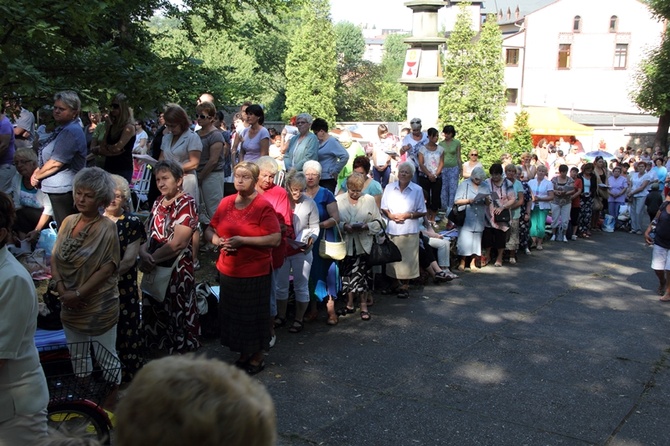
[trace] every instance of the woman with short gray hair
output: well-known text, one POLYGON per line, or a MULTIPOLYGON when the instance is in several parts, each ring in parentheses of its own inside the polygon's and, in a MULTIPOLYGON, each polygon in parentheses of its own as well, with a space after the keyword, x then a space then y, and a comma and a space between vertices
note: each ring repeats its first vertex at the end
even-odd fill
POLYGON ((484 169, 478 166, 473 169, 468 179, 460 183, 456 192, 454 204, 459 206, 459 210, 465 210, 465 220, 462 227, 459 228, 459 234, 457 243, 458 251, 460 258, 458 270, 464 272, 466 260, 470 258, 470 265, 471 271, 480 270, 476 263, 477 258, 481 256, 481 245, 482 237, 485 225, 485 210, 490 201, 488 197, 481 197, 491 192, 488 186, 484 181, 486 177, 484 169))
POLYGON ((72 91, 58 92, 54 97, 53 116, 58 126, 45 141, 41 143, 38 152, 38 167, 34 172, 31 178, 31 184, 36 187, 40 187, 42 191, 48 195, 53 208, 55 222, 60 226, 68 215, 75 213, 72 191, 73 180, 76 174, 85 167, 88 152, 85 135, 78 119, 81 105, 78 95, 72 91))
POLYGON ((289 142, 287 151, 284 157, 284 162, 287 172, 292 168, 298 171, 304 171, 304 166, 305 162, 318 159, 318 151, 319 141, 315 134, 309 131, 314 120, 309 113, 301 113, 296 118, 296 126, 298 129, 298 135, 293 136, 289 142))

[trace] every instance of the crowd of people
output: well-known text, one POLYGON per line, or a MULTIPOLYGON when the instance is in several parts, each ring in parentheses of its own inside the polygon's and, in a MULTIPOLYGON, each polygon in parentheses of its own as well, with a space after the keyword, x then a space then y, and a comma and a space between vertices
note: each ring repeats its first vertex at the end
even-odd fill
MULTIPOLYGON (((609 165, 601 155, 589 162, 578 140, 539 143, 535 149, 517 158, 508 153, 485 170, 476 147, 463 152, 454 126, 424 129, 418 117, 396 137, 386 125, 378 125, 377 138, 363 146, 345 129, 335 137, 326 120, 299 113, 280 132, 267 130, 262 106, 244 102, 229 133, 211 95, 203 94, 195 106, 195 123, 181 105, 169 104, 158 114, 155 132, 135 118, 124 94, 115 94, 106 113, 90 113, 87 127, 80 122, 81 103, 75 91, 63 91, 54 95, 53 116, 56 127, 38 132, 20 107, 10 101, 3 104, 0 120, 0 182, 14 218, 0 219, 0 247, 26 240, 33 244, 51 218, 58 225, 58 234, 51 258, 51 289, 62 303, 61 318, 68 343, 92 341, 112 352, 105 367, 123 372, 108 379, 116 384, 128 385, 150 357, 194 352, 200 347, 201 330, 196 295, 196 278, 200 251, 216 251, 220 286, 218 310, 221 344, 240 354, 233 365, 253 375, 264 370, 267 353, 283 326, 289 334, 302 332, 305 322, 319 319, 319 305, 325 306, 329 326, 358 311, 362 321, 371 321, 376 274, 390 278, 380 294, 409 298, 412 281, 425 277, 439 284, 458 278, 456 272, 517 263, 519 253, 544 250, 544 241, 566 242, 588 237, 602 226, 606 215, 616 221, 622 211, 630 216, 630 233, 642 234, 646 212, 652 222, 644 236, 655 247, 653 267, 659 277, 661 300, 670 301, 668 211, 662 204, 670 186, 662 154, 620 150, 609 165), (132 211, 132 183, 149 167, 151 174, 150 210, 144 222, 132 211), (396 247, 403 260, 373 266, 370 257, 383 232, 396 247), (290 289, 296 299, 293 320, 287 320, 290 289), (13 124, 5 115, 13 112, 13 124)), ((91 373, 90 351, 72 357, 78 371, 91 373)), ((43 416, 41 409, 30 416, 43 416)))

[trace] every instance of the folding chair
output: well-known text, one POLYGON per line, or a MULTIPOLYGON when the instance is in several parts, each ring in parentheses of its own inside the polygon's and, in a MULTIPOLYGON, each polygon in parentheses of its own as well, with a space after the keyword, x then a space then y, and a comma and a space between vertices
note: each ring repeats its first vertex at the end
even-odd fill
POLYGON ((132 207, 131 212, 138 212, 141 204, 147 202, 151 179, 151 167, 144 163, 142 170, 141 175, 137 181, 131 185, 131 189, 134 193, 134 197, 131 197, 131 205, 132 207))

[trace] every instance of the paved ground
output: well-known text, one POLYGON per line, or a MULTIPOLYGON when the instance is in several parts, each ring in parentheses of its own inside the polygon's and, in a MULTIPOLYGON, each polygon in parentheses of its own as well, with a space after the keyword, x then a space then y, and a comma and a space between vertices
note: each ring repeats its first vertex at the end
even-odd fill
MULTIPOLYGON (((289 334, 285 328, 278 330, 279 340, 266 359, 269 367, 257 377, 268 388, 276 403, 280 445, 666 445, 670 444, 670 384, 669 349, 670 304, 661 304, 655 294, 657 283, 650 267, 650 249, 644 246, 640 235, 597 233, 592 239, 566 243, 546 243, 546 250, 522 257, 518 265, 501 268, 488 267, 477 273, 466 272, 449 284, 414 288, 408 301, 377 295, 370 322, 361 321, 358 313, 340 319, 340 324, 329 328, 324 321, 308 324, 301 334, 289 334)), ((206 347, 210 354, 232 362, 234 355, 212 342, 206 347)))

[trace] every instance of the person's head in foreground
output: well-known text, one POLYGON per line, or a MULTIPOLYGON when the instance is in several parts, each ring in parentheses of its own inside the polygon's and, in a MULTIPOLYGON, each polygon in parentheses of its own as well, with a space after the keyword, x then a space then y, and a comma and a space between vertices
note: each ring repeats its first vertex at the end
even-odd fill
POLYGON ((117 422, 115 440, 116 446, 145 446, 150 445, 173 446, 197 445, 226 446, 267 446, 276 444, 276 417, 274 404, 268 392, 261 383, 249 377, 244 371, 215 359, 209 359, 190 354, 179 356, 171 356, 151 361, 140 370, 128 388, 126 395, 120 402, 116 414, 117 422))

